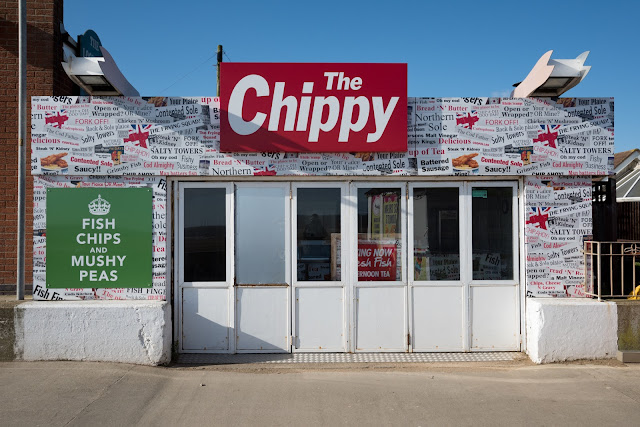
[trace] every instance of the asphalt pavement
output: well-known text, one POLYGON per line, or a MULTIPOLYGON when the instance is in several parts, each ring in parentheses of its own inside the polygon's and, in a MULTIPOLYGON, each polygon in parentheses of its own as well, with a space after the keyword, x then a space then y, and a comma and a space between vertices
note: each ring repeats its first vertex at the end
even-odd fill
POLYGON ((640 417, 640 366, 615 361, 571 363, 538 366, 522 358, 511 362, 480 363, 476 362, 397 364, 393 363, 277 365, 253 364, 152 367, 110 363, 82 362, 0 362, 0 424, 4 426, 115 426, 138 425, 148 426, 203 425, 403 425, 416 426, 439 425, 636 425, 640 417))

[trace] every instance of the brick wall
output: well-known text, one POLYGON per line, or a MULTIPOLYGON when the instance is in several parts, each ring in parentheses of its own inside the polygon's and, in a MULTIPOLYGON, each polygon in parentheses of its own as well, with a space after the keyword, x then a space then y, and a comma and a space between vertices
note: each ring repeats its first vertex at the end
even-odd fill
MULTIPOLYGON (((17 162, 18 150, 17 146, 18 134, 18 19, 18 0, 0 1, 0 156, 0 230, 0 293, 15 293, 17 253, 17 162)), ((63 0, 27 0, 27 118, 30 117, 30 96, 77 95, 75 86, 67 77, 60 64, 62 60, 62 36, 60 32, 60 25, 63 19, 63 0)), ((26 207, 25 280, 29 289, 32 281, 32 197, 32 180, 27 166, 26 207)), ((30 120, 28 119, 27 128, 27 165, 30 165, 30 120)))

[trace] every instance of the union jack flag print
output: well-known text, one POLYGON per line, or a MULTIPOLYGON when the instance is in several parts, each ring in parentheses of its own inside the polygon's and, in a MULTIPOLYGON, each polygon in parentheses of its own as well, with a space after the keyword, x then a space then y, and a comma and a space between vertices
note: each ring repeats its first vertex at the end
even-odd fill
POLYGON ((54 112, 46 112, 45 120, 45 124, 49 124, 53 126, 61 129, 65 122, 69 120, 68 114, 66 109, 61 109, 60 111, 54 112))
POLYGON ((264 170, 258 168, 254 168, 254 176, 273 176, 277 175, 277 171, 274 169, 274 165, 273 164, 269 164, 264 170))
POLYGON ((557 148, 556 142, 558 135, 558 130, 562 125, 539 125, 541 129, 538 132, 538 137, 533 139, 533 142, 543 142, 545 146, 552 148, 557 148))
POLYGON ((469 129, 473 129, 473 127, 479 120, 478 114, 477 110, 472 110, 468 113, 456 113, 456 125, 469 129))
POLYGON ((130 125, 129 136, 122 141, 127 142, 136 142, 136 146, 143 148, 148 148, 147 143, 149 135, 149 131, 152 125, 148 124, 149 125, 130 125))
POLYGON ((530 208, 528 218, 525 224, 531 224, 538 228, 542 229, 547 230, 548 221, 548 217, 549 217, 548 213, 553 207, 537 207, 535 208, 530 208))

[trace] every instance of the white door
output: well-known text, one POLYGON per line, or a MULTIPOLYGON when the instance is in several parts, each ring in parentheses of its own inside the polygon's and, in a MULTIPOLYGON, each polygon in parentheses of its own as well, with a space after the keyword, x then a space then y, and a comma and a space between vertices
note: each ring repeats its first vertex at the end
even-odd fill
POLYGON ((356 182, 352 183, 317 182, 297 183, 264 182, 226 183, 179 183, 177 305, 179 312, 179 343, 181 352, 269 353, 274 352, 367 352, 520 350, 520 304, 517 182, 356 182))
POLYGON ((520 350, 518 223, 517 182, 483 182, 452 183, 438 182, 411 183, 409 187, 409 247, 411 271, 409 281, 409 320, 412 351, 455 351, 520 350))
POLYGON ((412 351, 469 351, 467 310, 469 270, 464 268, 467 248, 464 215, 466 208, 463 183, 445 183, 424 182, 409 184, 408 253, 413 255, 409 257, 409 322, 412 351))
POLYGON ((352 350, 360 352, 408 351, 406 247, 406 183, 398 183, 356 182, 351 184, 349 202, 351 212, 350 231, 350 275, 352 287, 352 350))
POLYGON ((233 256, 233 186, 228 184, 180 183, 179 187, 178 241, 178 249, 177 253, 178 269, 177 306, 179 313, 178 331, 180 351, 189 352, 233 352, 235 348, 234 319, 233 256))
POLYGON ((290 313, 291 270, 290 245, 290 183, 262 183, 239 183, 235 185, 235 278, 236 300, 236 352, 241 353, 291 352, 290 313))
POLYGON ((345 285, 349 269, 344 261, 347 250, 348 239, 343 239, 347 224, 346 183, 313 183, 296 183, 292 185, 292 272, 293 286, 292 295, 293 351, 302 352, 345 352, 348 348, 347 307, 348 295, 345 285))
POLYGON ((469 248, 466 254, 466 260, 469 271, 469 306, 470 325, 469 330, 471 350, 514 351, 520 350, 519 267, 518 234, 518 203, 516 182, 476 182, 467 184, 466 195, 470 212, 466 217, 466 229, 469 230, 466 244, 469 248))

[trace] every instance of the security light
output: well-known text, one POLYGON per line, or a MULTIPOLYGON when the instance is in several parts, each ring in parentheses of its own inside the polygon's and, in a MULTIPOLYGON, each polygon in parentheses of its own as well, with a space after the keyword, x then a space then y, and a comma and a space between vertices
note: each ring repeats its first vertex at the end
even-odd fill
POLYGON ((521 82, 514 84, 514 89, 511 96, 515 98, 532 97, 558 97, 581 82, 592 67, 583 65, 590 51, 584 52, 575 59, 559 59, 555 60, 550 58, 553 51, 548 51, 541 57, 526 78, 521 82))
POLYGON ((139 92, 131 85, 120 71, 115 62, 107 50, 101 46, 102 57, 77 57, 66 52, 65 60, 62 64, 63 68, 71 80, 86 91, 90 95, 116 96, 120 95, 129 96, 140 96, 139 92))
POLYGON ((72 77, 71 77, 74 81, 78 80, 80 83, 76 82, 80 86, 84 88, 89 94, 94 95, 117 96, 122 94, 102 75, 77 75, 72 77))
POLYGON ((77 75, 76 77, 80 80, 86 85, 101 85, 99 86, 109 85, 109 82, 101 75, 77 75))

